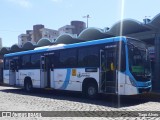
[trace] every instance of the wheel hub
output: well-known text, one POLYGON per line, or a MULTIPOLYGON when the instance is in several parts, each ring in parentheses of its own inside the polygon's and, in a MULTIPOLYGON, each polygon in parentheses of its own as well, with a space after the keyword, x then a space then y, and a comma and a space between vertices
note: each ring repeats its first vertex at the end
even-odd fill
POLYGON ((95 93, 95 88, 93 87, 89 87, 88 90, 88 94, 90 95, 94 95, 95 93))

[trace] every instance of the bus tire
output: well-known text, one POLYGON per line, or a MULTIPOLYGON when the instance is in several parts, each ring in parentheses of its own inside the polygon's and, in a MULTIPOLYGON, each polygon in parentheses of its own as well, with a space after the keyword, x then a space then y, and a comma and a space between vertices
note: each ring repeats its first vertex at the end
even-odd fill
POLYGON ((33 88, 31 80, 25 80, 24 84, 24 88, 26 92, 32 92, 33 88))
POLYGON ((94 83, 88 83, 84 89, 83 94, 84 96, 90 99, 95 99, 97 97, 98 93, 98 88, 96 84, 94 83))

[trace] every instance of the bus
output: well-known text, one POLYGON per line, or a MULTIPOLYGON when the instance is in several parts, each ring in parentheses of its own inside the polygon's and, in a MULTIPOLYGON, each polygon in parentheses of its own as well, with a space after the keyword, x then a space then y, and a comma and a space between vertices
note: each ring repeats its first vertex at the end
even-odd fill
POLYGON ((48 88, 58 90, 78 91, 84 93, 82 94, 89 98, 94 98, 100 93, 105 94, 128 95, 135 95, 140 94, 146 92, 150 92, 152 87, 151 80, 150 61, 148 58, 147 45, 143 42, 139 40, 123 36, 107 38, 71 44, 58 44, 36 48, 33 50, 11 53, 4 55, 4 59, 3 82, 9 85, 22 87, 29 92, 33 90, 33 88, 48 88))

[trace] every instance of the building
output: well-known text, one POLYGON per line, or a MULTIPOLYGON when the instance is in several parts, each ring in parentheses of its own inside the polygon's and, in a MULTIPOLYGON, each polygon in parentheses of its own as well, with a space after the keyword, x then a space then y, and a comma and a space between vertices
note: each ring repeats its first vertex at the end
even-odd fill
POLYGON ((33 37, 33 30, 26 30, 26 34, 28 35, 27 38, 28 41, 32 41, 33 37))
POLYGON ((28 35, 26 34, 20 34, 18 37, 18 46, 22 46, 21 47, 28 41, 27 37, 28 39, 28 35))
POLYGON ((42 33, 42 38, 47 38, 52 42, 54 42, 57 38, 59 36, 59 32, 56 30, 54 30, 46 28, 42 28, 41 30, 40 28, 41 35, 42 33))
POLYGON ((19 46, 23 46, 27 41, 29 41, 33 44, 37 44, 40 39, 42 38, 46 38, 50 40, 52 42, 54 42, 59 35, 59 32, 56 30, 49 29, 44 27, 44 25, 34 25, 33 28, 33 30, 26 30, 26 34, 20 34, 18 37, 18 44, 19 46))
POLYGON ((33 30, 26 30, 26 34, 20 34, 18 37, 18 46, 23 46, 26 42, 30 41, 31 43, 33 35, 33 30))
POLYGON ((68 34, 73 35, 73 30, 74 26, 70 25, 66 25, 58 29, 58 31, 60 35, 64 34, 68 34))
POLYGON ((44 25, 38 24, 36 25, 34 25, 33 28, 33 36, 32 43, 36 43, 42 38, 42 34, 40 30, 40 29, 44 28, 44 25))
POLYGON ((80 21, 71 21, 71 25, 66 25, 62 27, 57 30, 53 30, 51 29, 45 28, 45 26, 41 24, 33 25, 33 30, 26 30, 26 34, 20 34, 18 37, 18 44, 19 46, 23 46, 27 41, 29 41, 33 44, 37 44, 38 41, 42 38, 46 38, 50 40, 52 42, 54 42, 57 38, 60 35, 64 34, 68 34, 72 36, 72 37, 76 37, 86 28, 86 24, 84 22, 80 21))
POLYGON ((84 22, 80 21, 71 21, 71 25, 66 25, 58 29, 59 33, 59 35, 66 34, 68 34, 74 37, 76 37, 86 28, 86 24, 84 22))
POLYGON ((71 26, 75 26, 74 27, 72 31, 73 34, 77 34, 78 36, 85 28, 86 30, 86 26, 85 22, 81 21, 71 21, 71 26))

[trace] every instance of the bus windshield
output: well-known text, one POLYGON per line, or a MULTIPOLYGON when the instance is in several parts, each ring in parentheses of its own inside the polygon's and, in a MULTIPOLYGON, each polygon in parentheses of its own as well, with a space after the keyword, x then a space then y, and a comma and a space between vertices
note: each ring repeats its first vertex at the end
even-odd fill
POLYGON ((146 48, 144 43, 139 41, 130 40, 130 42, 128 44, 128 49, 129 53, 128 51, 129 57, 129 68, 132 74, 138 82, 139 81, 148 81, 151 75, 150 66, 149 60, 147 54, 146 48))

